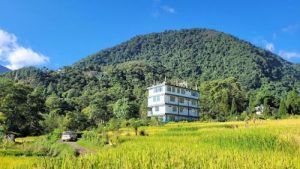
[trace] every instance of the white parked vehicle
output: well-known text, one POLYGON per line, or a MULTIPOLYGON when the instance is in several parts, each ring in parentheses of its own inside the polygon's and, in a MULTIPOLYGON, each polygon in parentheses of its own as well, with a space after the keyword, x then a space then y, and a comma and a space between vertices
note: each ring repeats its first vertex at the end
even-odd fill
POLYGON ((77 139, 77 134, 74 132, 70 131, 66 131, 62 133, 61 140, 64 141, 76 141, 77 139))

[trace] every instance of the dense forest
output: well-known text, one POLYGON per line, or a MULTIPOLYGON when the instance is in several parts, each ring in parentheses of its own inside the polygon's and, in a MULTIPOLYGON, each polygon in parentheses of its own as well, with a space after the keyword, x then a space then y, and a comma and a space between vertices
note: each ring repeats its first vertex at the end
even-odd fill
POLYGON ((256 106, 261 105, 265 107, 263 118, 279 118, 287 115, 300 113, 300 66, 289 62, 274 54, 228 34, 208 29, 188 29, 190 30, 169 31, 139 36, 114 47, 100 51, 83 59, 71 66, 62 68, 56 71, 45 68, 40 69, 32 67, 26 68, 2 74, 0 100, 0 111, 4 119, 2 123, 7 125, 5 130, 20 133, 24 135, 29 135, 52 131, 62 125, 67 129, 76 130, 83 130, 116 119, 145 118, 147 110, 147 93, 146 88, 156 82, 162 82, 165 78, 172 83, 178 80, 188 81, 189 86, 197 86, 200 91, 201 119, 206 120, 212 119, 221 121, 239 118, 243 119, 254 114, 256 106), (21 126, 13 123, 19 120, 24 120, 21 126), (27 117, 31 120, 30 124, 26 125, 27 117), (13 107, 14 104, 23 105, 13 107))

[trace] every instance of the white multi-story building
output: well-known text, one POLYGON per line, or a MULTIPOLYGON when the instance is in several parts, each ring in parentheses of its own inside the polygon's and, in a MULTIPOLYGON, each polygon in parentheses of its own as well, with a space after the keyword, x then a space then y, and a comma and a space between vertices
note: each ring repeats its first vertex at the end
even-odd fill
POLYGON ((199 105, 198 103, 199 95, 198 91, 189 88, 173 85, 165 82, 160 84, 152 86, 148 88, 149 95, 148 96, 148 116, 153 116, 158 117, 159 120, 164 121, 170 121, 191 120, 195 120, 199 119, 199 105))

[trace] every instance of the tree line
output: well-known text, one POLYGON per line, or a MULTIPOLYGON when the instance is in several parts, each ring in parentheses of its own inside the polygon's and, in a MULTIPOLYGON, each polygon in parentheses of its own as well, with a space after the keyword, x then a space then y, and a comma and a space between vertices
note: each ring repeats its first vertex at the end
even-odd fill
MULTIPOLYGON (((54 93, 47 96, 47 89, 42 87, 33 88, 28 85, 21 82, 17 82, 4 78, 0 78, 0 121, 1 131, 5 133, 12 133, 21 136, 34 135, 38 135, 51 132, 57 128, 68 130, 81 131, 95 128, 100 125, 108 124, 115 127, 121 125, 123 121, 135 121, 129 119, 146 119, 144 111, 148 109, 145 103, 140 104, 129 95, 131 94, 126 95, 125 91, 120 91, 120 86, 111 87, 111 90, 94 93, 89 93, 75 98, 77 90, 73 90, 60 96, 54 93), (117 92, 121 97, 113 97, 117 92)), ((255 92, 247 92, 235 78, 227 78, 227 79, 208 81, 200 85, 200 103, 201 113, 200 111, 201 120, 215 120, 219 121, 234 120, 242 120, 247 116, 256 116, 255 106, 263 106, 263 114, 257 118, 283 118, 289 115, 300 115, 300 94, 295 90, 289 91, 285 97, 279 98, 272 95, 269 87, 265 87, 255 92)), ((145 101, 147 96, 145 92, 143 95, 145 101)), ((136 124, 142 124, 140 121, 136 124)))

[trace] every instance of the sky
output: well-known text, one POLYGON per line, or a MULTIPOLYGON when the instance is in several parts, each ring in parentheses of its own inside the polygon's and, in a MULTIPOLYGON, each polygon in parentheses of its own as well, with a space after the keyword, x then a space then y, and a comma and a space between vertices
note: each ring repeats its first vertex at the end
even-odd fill
POLYGON ((17 69, 27 66, 45 66, 51 69, 57 69, 61 67, 70 65, 87 56, 103 49, 108 48, 130 39, 135 36, 155 32, 193 28, 209 28, 228 33, 275 53, 287 60, 294 63, 300 63, 300 0, 197 0, 76 0, 0 0, 0 64, 13 69, 17 69))

